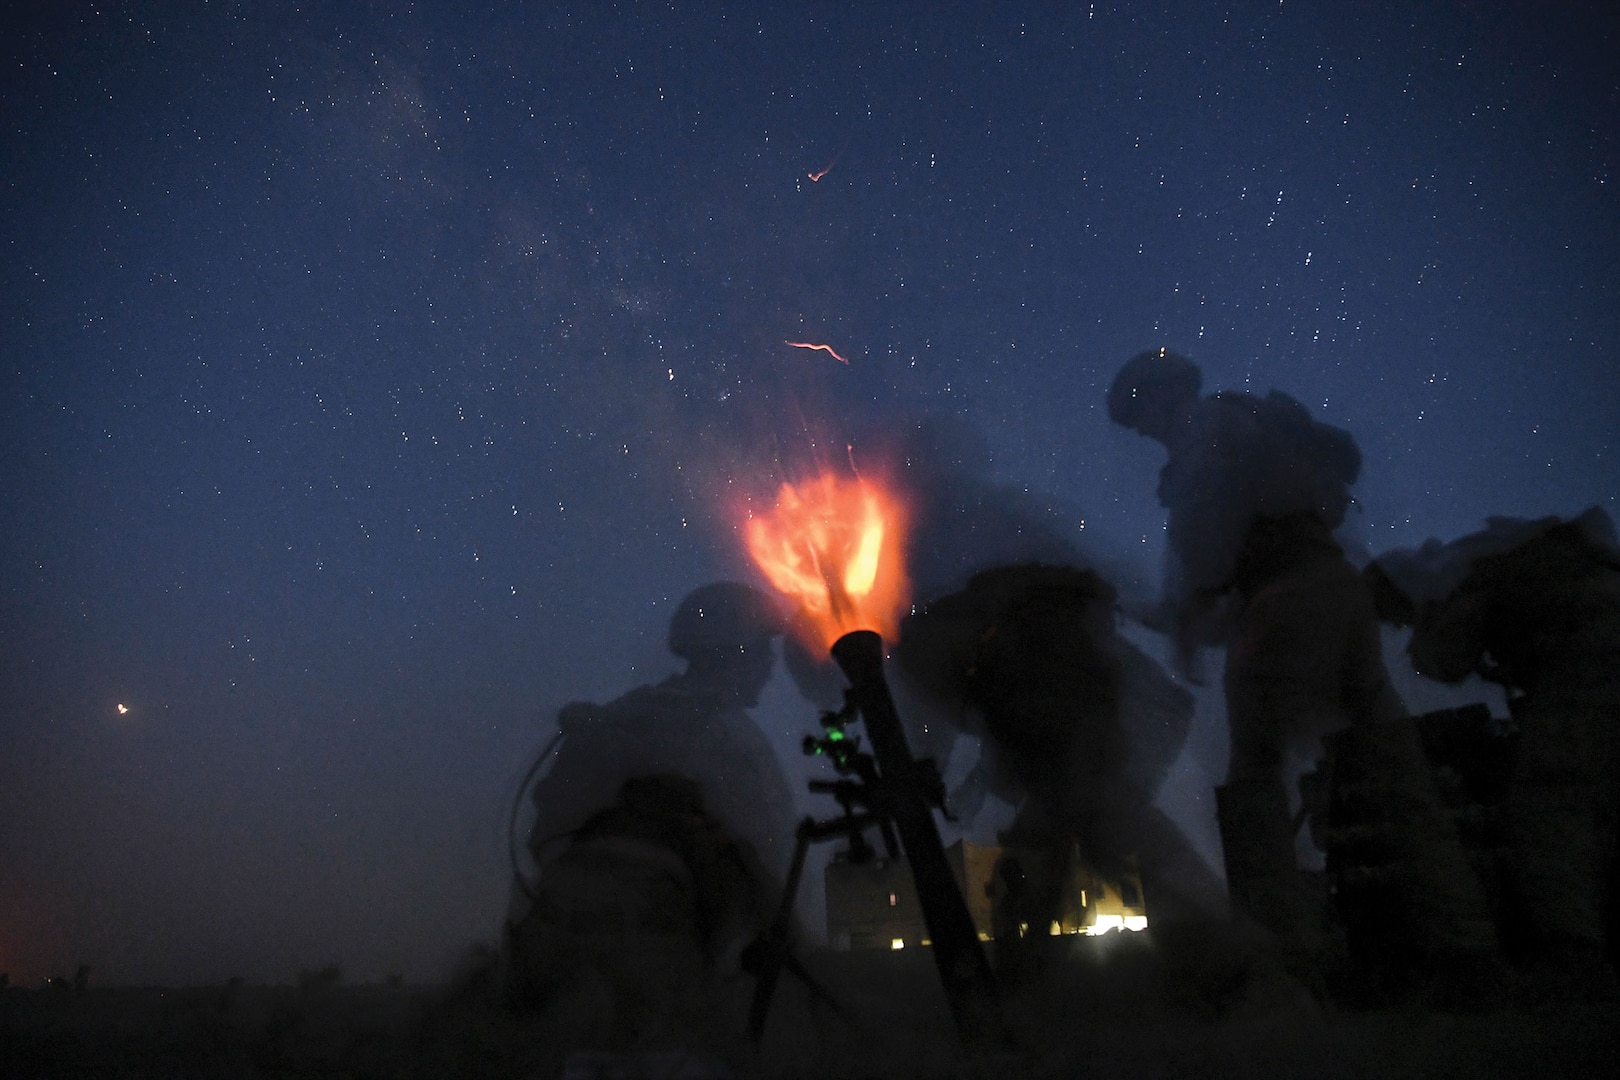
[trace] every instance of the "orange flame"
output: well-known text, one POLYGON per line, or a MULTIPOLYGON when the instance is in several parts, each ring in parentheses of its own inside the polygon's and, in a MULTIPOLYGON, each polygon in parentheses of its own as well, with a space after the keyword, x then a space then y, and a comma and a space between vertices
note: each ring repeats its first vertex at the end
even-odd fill
POLYGON ((847 479, 825 472, 802 485, 782 484, 772 513, 749 520, 746 539, 751 556, 775 588, 799 605, 801 634, 812 648, 828 648, 844 634, 859 629, 873 630, 894 641, 907 588, 902 556, 905 516, 899 499, 865 478, 847 479))

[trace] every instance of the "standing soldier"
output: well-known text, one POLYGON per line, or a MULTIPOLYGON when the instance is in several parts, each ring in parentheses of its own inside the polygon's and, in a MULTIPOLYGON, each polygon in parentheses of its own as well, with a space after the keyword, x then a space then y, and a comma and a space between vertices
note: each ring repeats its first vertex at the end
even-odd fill
POLYGON ((1229 888, 1237 907, 1274 932, 1301 971, 1314 975, 1325 949, 1326 895, 1299 867, 1285 768, 1291 760, 1319 757, 1321 736, 1350 727, 1375 762, 1385 797, 1401 807, 1399 832, 1389 837, 1389 881, 1410 924, 1410 939, 1431 968, 1471 968, 1494 959, 1495 939, 1482 894, 1438 799, 1416 734, 1383 665, 1377 621, 1369 594, 1333 537, 1351 501, 1349 489, 1359 474, 1360 454, 1350 434, 1313 420, 1300 402, 1274 389, 1264 398, 1237 391, 1201 397, 1201 372, 1189 359, 1164 349, 1137 354, 1120 371, 1106 396, 1111 420, 1160 442, 1169 453, 1158 484, 1158 500, 1166 509, 1169 558, 1164 614, 1184 663, 1190 664, 1201 645, 1226 645, 1224 685, 1231 742, 1229 774, 1216 796, 1229 888))

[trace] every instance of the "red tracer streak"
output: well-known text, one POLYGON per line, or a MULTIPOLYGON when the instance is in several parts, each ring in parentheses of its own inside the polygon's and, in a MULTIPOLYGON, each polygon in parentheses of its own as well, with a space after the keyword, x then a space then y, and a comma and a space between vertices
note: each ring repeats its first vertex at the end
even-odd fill
POLYGON ((785 344, 792 347, 824 351, 828 353, 834 358, 847 365, 850 361, 836 352, 830 345, 801 342, 786 341, 785 344))

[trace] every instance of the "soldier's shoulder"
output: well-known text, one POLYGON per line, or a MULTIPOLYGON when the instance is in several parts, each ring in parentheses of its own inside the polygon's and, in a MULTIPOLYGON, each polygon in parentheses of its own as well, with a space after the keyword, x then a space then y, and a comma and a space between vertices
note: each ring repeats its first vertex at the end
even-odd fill
POLYGON ((563 706, 558 715, 559 725, 570 735, 588 735, 594 731, 658 722, 691 707, 682 695, 660 686, 639 687, 607 703, 572 702, 563 706))

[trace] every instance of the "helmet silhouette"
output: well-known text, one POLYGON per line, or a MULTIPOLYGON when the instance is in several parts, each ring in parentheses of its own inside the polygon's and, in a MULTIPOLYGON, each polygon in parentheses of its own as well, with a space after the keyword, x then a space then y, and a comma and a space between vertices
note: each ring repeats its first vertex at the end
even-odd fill
POLYGON ((1198 397, 1202 386, 1201 370, 1185 356, 1167 349, 1158 349, 1137 354, 1120 369, 1107 394, 1108 413, 1111 421, 1136 430, 1142 430, 1145 421, 1151 426, 1155 418, 1169 419, 1182 404, 1198 397))
POLYGON ((671 620, 667 646, 674 655, 690 661, 702 656, 735 651, 770 639, 783 630, 782 616, 770 598, 759 590, 744 583, 727 581, 709 584, 696 589, 682 601, 671 620))

